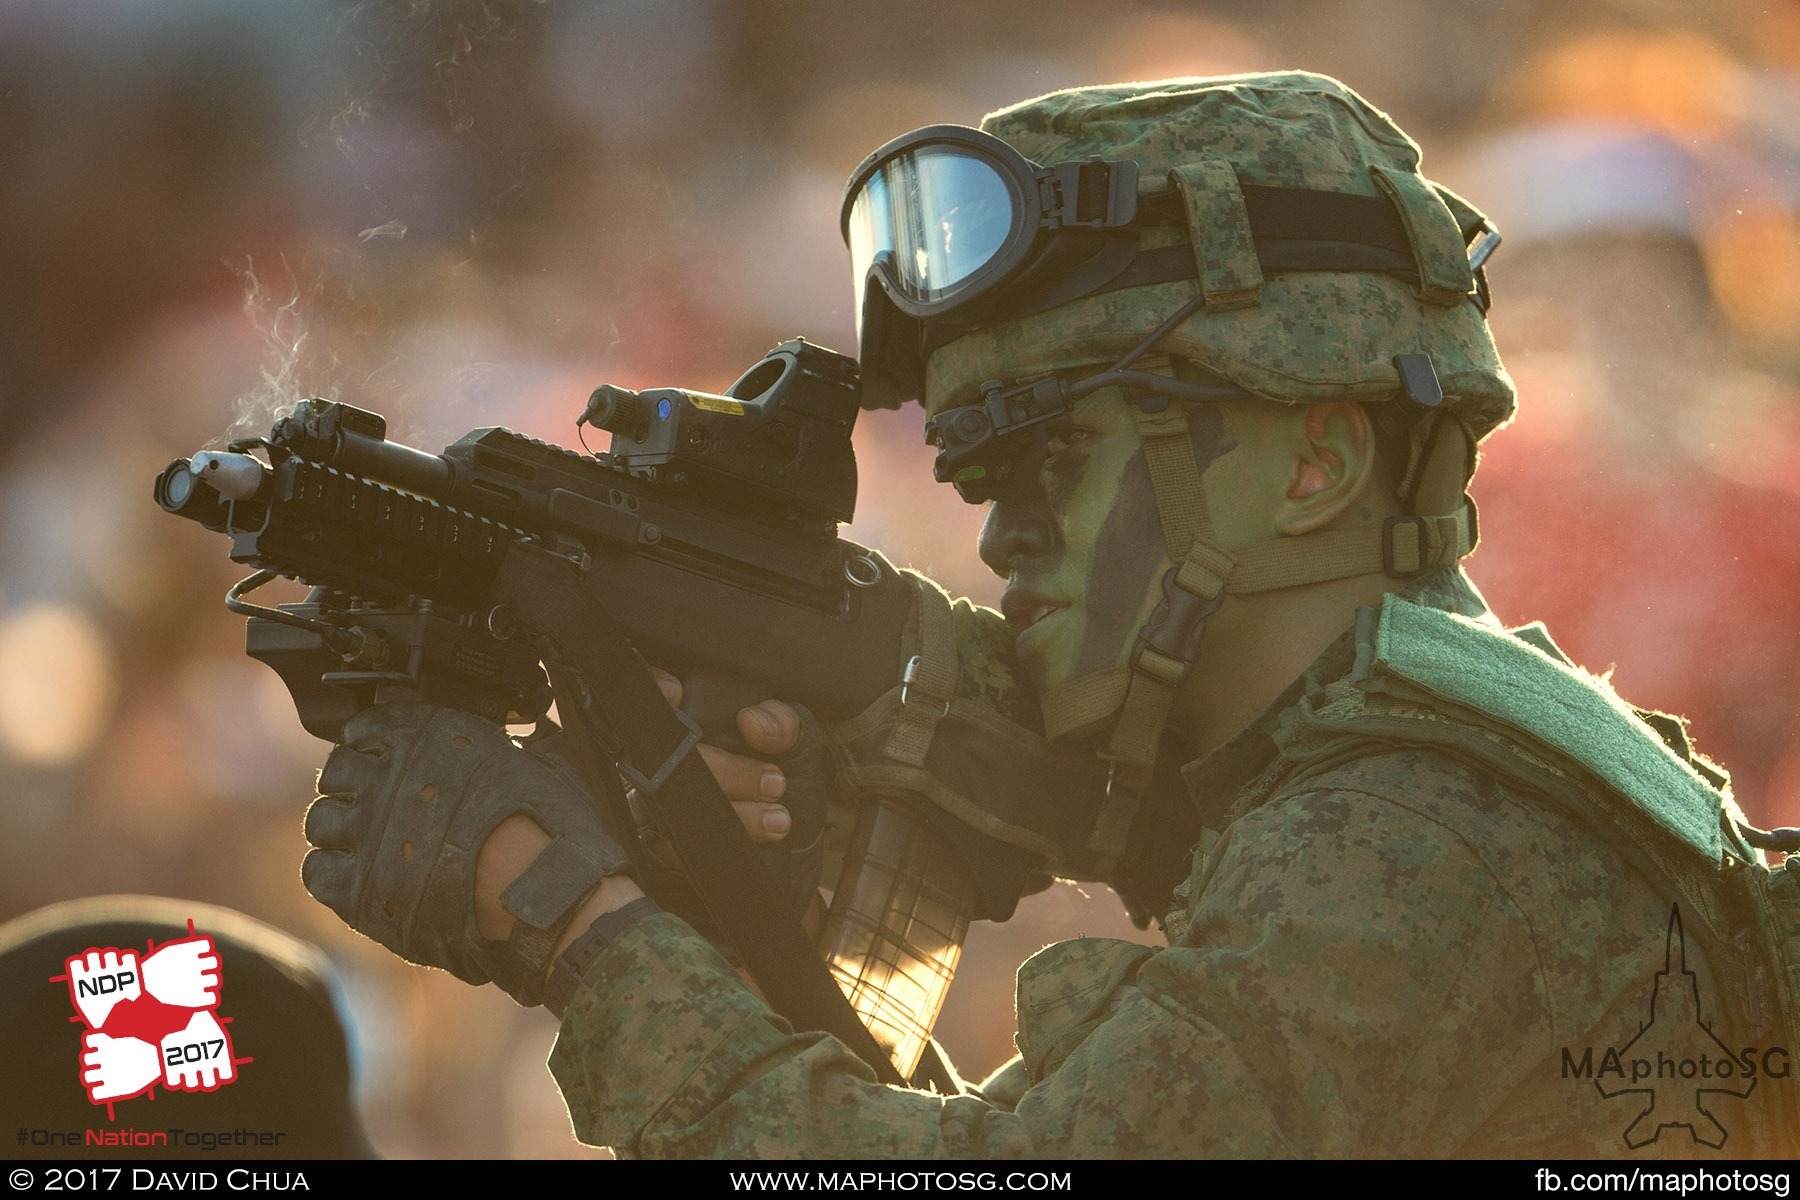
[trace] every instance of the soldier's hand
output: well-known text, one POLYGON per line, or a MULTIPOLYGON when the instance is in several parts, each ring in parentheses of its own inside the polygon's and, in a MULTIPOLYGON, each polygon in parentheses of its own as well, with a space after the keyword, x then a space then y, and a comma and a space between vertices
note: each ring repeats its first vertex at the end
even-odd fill
MULTIPOLYGON (((767 843, 783 840, 793 828, 792 812, 782 803, 790 786, 786 771, 774 759, 795 749, 802 732, 802 715, 794 706, 773 699, 739 710, 736 720, 737 730, 750 754, 740 753, 703 743, 697 748, 754 842, 767 843)), ((677 677, 653 666, 652 673, 666 700, 678 707, 683 699, 683 685, 677 677)))
MULTIPOLYGON (((737 741, 728 748, 702 742, 698 751, 759 849, 759 855, 779 883, 793 915, 804 915, 816 906, 824 859, 825 836, 831 807, 829 747, 808 709, 778 700, 767 699, 737 711, 735 718, 737 741)), ((683 897, 678 888, 658 897, 684 915, 710 937, 717 931, 697 896, 683 897)), ((658 843, 653 814, 641 808, 638 816, 646 847, 666 866, 674 866, 674 856, 658 843)), ((669 673, 651 668, 660 689, 672 705, 679 706, 684 698, 682 682, 669 673)))
POLYGON ((318 780, 319 797, 308 810, 304 830, 312 846, 301 871, 305 888, 353 927, 411 961, 443 968, 472 984, 493 980, 525 1005, 540 1003, 544 972, 574 913, 606 879, 629 866, 626 854, 608 834, 584 791, 551 759, 524 751, 490 721, 452 709, 412 704, 383 704, 358 714, 345 725, 345 742, 331 753, 318 780), (499 878, 488 863, 487 847, 500 827, 532 831, 534 850, 524 861, 505 860, 499 878))
MULTIPOLYGON (((820 754, 821 737, 804 737, 812 722, 805 710, 775 699, 739 710, 736 723, 746 753, 703 743, 697 748, 752 840, 769 847, 785 843, 790 853, 771 866, 789 889, 796 914, 816 920, 817 885, 823 842, 825 771, 820 754), (801 813, 797 822, 789 802, 801 813)), ((499 825, 482 848, 477 865, 475 906, 480 932, 490 939, 506 939, 512 928, 512 916, 499 904, 499 894, 549 840, 546 834, 529 819, 514 818, 499 825)), ((644 895, 629 876, 610 876, 566 928, 556 948, 559 952, 596 918, 644 895)), ((679 678, 652 666, 657 685, 671 705, 680 705, 684 695, 679 678)), ((709 923, 703 911, 689 912, 676 908, 704 927, 709 923)), ((639 830, 653 837, 646 849, 657 851, 652 830, 639 830)), ((675 867, 672 856, 664 865, 675 867)))

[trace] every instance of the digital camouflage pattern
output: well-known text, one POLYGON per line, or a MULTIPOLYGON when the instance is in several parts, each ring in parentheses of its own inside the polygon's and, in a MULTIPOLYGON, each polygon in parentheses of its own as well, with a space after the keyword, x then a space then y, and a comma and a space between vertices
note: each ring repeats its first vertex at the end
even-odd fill
MULTIPOLYGON (((1455 270, 1445 238, 1461 248, 1458 219, 1418 173, 1420 150, 1387 116, 1339 81, 1305 71, 1089 87, 1053 93, 991 114, 981 127, 1041 164, 1100 157, 1140 162, 1140 192, 1165 189, 1172 170, 1183 170, 1204 188, 1236 176, 1238 182, 1379 196, 1399 191, 1418 207, 1421 229, 1414 231, 1415 253, 1428 276, 1449 276, 1455 270)), ((1288 403, 1342 400, 1383 401, 1397 397, 1395 353, 1430 352, 1450 405, 1480 437, 1508 420, 1516 399, 1480 310, 1466 298, 1447 305, 1420 296, 1400 278, 1365 272, 1278 271, 1261 279, 1259 303, 1246 303, 1242 277, 1255 269, 1254 254, 1231 223, 1206 217, 1199 251, 1223 291, 1159 345, 1267 399, 1288 403)), ((1051 371, 1111 362, 1194 295, 1194 282, 1173 282, 1090 296, 1039 315, 964 336, 933 353, 927 366, 926 404, 930 412, 978 401, 980 383, 1029 358, 1051 371)), ((1142 236, 1146 249, 1188 240, 1183 230, 1150 228, 1142 236)), ((1479 216, 1457 197, 1468 226, 1479 216)), ((1216 213, 1222 205, 1207 198, 1206 211, 1216 213)))
MULTIPOLYGON (((1346 686, 1375 655, 1364 620, 1243 733, 1182 770, 1188 798, 1205 826, 1168 916, 1165 950, 1095 938, 1055 945, 1024 964, 1019 984, 1023 1090, 1015 1105, 881 1087, 847 1050, 821 1035, 795 1034, 748 991, 711 947, 672 916, 644 921, 606 949, 568 1010, 550 1062, 581 1138, 636 1156, 794 1158, 1336 1156, 1684 1156, 1791 1152, 1794 1079, 1772 1075, 1706 1092, 1697 1084, 1628 1087, 1579 1073, 1584 1052, 1694 1055, 1786 1043, 1768 963, 1752 933, 1731 927, 1735 901, 1728 861, 1704 864, 1672 882, 1659 843, 1601 832, 1622 803, 1596 795, 1588 809, 1526 781, 1533 763, 1574 782, 1582 776, 1539 742, 1453 710, 1432 711, 1435 742, 1359 737, 1356 696, 1380 708, 1379 686, 1346 686), (1626 1130, 1645 1136, 1654 1103, 1693 1120, 1629 1150, 1626 1130), (1684 906, 1685 935, 1676 954, 1670 907, 1698 884, 1703 914, 1684 906), (1341 737, 1320 734, 1323 720, 1339 721, 1341 737)), ((1511 645, 1460 571, 1423 576, 1403 594, 1413 602, 1467 615, 1511 645)))
MULTIPOLYGON (((1013 634, 999 614, 963 598, 951 602, 959 666, 954 697, 983 705, 999 717, 1034 732, 1042 726, 1036 698, 1019 677, 1013 634)), ((920 576, 921 586, 937 587, 920 576)))

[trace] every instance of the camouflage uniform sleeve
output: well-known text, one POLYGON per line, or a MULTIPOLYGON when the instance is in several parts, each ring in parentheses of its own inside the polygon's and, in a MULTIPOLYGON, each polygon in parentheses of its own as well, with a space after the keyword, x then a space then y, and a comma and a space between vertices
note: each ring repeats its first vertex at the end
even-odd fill
POLYGON ((794 1033, 744 987, 711 947, 673 917, 644 922, 607 949, 569 1009, 551 1063, 582 1138, 636 1155, 853 1158, 1449 1155, 1465 1145, 1540 1056, 1520 1048, 1548 1044, 1549 1011, 1527 921, 1478 851, 1452 829, 1391 799, 1336 789, 1280 798, 1242 818, 1197 862, 1181 944, 1135 956, 1085 952, 1039 955, 1021 971, 1020 996, 1066 997, 1110 987, 1088 1020, 1064 1021, 1062 1032, 1033 1028, 1038 1009, 1021 1003, 1021 1044, 1033 1083, 1011 1112, 975 1096, 949 1098, 883 1087, 835 1040, 794 1033))
POLYGON ((1025 1157, 1035 1152, 1023 1131, 988 1130, 985 1121, 999 1110, 975 1095, 949 1098, 880 1085, 870 1069, 834 1038, 795 1031, 756 997, 712 946, 676 917, 660 914, 629 929, 599 957, 567 1009, 548 1064, 564 1095, 578 1137, 630 1157, 909 1159, 941 1157, 1025 1157))

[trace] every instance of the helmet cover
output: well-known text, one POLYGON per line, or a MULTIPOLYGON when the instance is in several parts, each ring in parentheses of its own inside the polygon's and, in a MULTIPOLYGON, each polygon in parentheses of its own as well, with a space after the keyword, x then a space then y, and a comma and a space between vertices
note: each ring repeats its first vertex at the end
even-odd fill
MULTIPOLYGON (((980 126, 1035 162, 1050 164, 1094 157, 1139 162, 1140 194, 1167 188, 1170 170, 1210 160, 1227 162, 1241 184, 1384 196, 1378 173, 1419 177, 1420 148, 1385 114, 1334 78, 1307 72, 1278 72, 1085 87, 1056 92, 994 112, 980 126)), ((1386 401, 1402 395, 1393 357, 1401 353, 1430 353, 1449 408, 1480 438, 1511 418, 1516 399, 1481 310, 1471 298, 1447 305, 1431 302, 1397 276, 1367 271, 1269 271, 1252 307, 1203 307, 1154 347, 1274 402, 1301 404, 1338 400, 1386 401)), ((1194 280, 1140 286, 1081 298, 1044 313, 976 330, 935 350, 927 364, 926 403, 929 413, 979 401, 981 381, 1013 374, 1024 361, 1041 371, 1075 369, 1112 361, 1196 294, 1194 280)), ((1442 187, 1429 185, 1450 216, 1481 218, 1472 207, 1442 187)), ((1180 228, 1152 227, 1142 234, 1145 248, 1186 240, 1180 228)))

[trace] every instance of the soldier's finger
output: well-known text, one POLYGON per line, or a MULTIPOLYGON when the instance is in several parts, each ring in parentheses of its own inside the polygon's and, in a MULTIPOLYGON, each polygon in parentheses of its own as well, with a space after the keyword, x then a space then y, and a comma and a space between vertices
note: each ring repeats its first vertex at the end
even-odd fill
POLYGON ((348 921, 354 905, 356 875, 356 861, 351 855, 342 852, 313 849, 306 854, 302 863, 302 879, 304 890, 348 921))
POLYGON ((785 776, 774 764, 732 753, 711 745, 703 744, 698 749, 727 798, 735 803, 779 800, 787 790, 785 776))
POLYGON ((356 813, 352 802, 332 796, 321 796, 307 808, 304 821, 304 836, 311 846, 331 850, 348 850, 354 847, 356 827, 356 813))
POLYGON ((384 754, 350 745, 341 745, 332 750, 319 774, 316 787, 320 795, 353 796, 358 789, 358 784, 378 776, 381 760, 384 754))
POLYGON ((740 710, 737 716, 737 724, 740 733, 751 748, 765 754, 778 755, 792 749, 799 739, 801 732, 801 720, 798 712, 791 706, 779 700, 770 699, 740 710))
POLYGON ((684 694, 683 684, 675 675, 652 665, 650 671, 665 699, 673 706, 679 706, 684 694))
POLYGON ((733 807, 752 841, 760 844, 777 842, 785 838, 791 827, 791 818, 786 808, 775 802, 734 802, 733 807))

